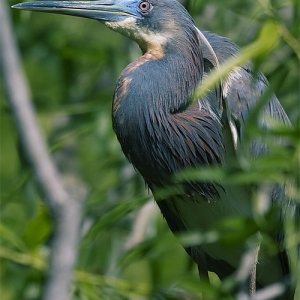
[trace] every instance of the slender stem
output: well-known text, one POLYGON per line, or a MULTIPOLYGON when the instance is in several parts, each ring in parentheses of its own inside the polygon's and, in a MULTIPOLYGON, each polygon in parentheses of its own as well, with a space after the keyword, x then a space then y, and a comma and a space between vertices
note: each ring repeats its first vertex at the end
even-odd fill
POLYGON ((255 295, 256 291, 256 273, 258 260, 258 256, 260 248, 260 244, 259 244, 254 248, 253 253, 253 260, 251 268, 250 281, 250 295, 255 295))

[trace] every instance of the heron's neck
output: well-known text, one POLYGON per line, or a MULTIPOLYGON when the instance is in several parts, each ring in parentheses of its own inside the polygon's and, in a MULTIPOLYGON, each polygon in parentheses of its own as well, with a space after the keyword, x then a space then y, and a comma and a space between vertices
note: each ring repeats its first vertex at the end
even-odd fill
MULTIPOLYGON (((127 156, 138 169, 142 173, 139 167, 140 163, 145 169, 146 161, 152 158, 156 160, 153 164, 149 161, 149 169, 155 165, 155 172, 162 173, 158 171, 158 165, 164 158, 159 159, 155 154, 159 145, 160 135, 164 134, 168 135, 169 120, 172 115, 183 112, 188 107, 190 96, 202 78, 203 72, 203 63, 201 51, 197 40, 189 44, 186 41, 181 43, 165 45, 163 55, 159 55, 151 49, 150 49, 140 58, 126 67, 119 78, 114 97, 113 112, 113 121, 114 129, 122 146, 124 152, 127 156)), ((153 174, 154 170, 150 173, 153 174)))
POLYGON ((180 110, 188 104, 189 98, 201 80, 204 73, 202 52, 197 37, 193 37, 193 39, 172 39, 167 43, 163 45, 158 42, 153 41, 144 46, 144 55, 126 67, 120 76, 118 84, 122 86, 123 81, 131 83, 127 87, 129 95, 122 95, 127 104, 133 101, 138 106, 146 106, 150 109, 162 110, 167 113, 173 113, 180 110), (137 100, 137 94, 141 99, 137 100))

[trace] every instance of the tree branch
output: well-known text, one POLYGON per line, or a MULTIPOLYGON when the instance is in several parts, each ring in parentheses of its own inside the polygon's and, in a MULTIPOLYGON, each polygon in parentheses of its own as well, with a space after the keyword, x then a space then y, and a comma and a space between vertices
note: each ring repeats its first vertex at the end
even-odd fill
POLYGON ((77 245, 79 240, 79 236, 81 221, 81 214, 84 204, 83 195, 76 195, 76 197, 66 190, 62 183, 61 177, 49 155, 45 142, 41 133, 37 122, 28 87, 21 65, 19 55, 13 33, 10 17, 6 3, 2 0, 0 0, 0 22, 1 68, 3 72, 4 84, 11 111, 14 117, 18 133, 24 150, 35 174, 35 176, 45 196, 46 203, 53 213, 55 224, 55 229, 50 259, 50 264, 43 300, 49 300, 58 299, 63 300, 68 299, 69 289, 73 270, 77 256, 77 245))

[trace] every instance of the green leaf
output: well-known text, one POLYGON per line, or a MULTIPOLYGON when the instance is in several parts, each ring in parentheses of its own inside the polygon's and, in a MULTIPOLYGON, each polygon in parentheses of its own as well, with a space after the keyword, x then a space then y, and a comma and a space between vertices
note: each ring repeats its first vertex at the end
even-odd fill
POLYGON ((28 225, 25 231, 24 236, 24 240, 27 246, 32 249, 44 242, 49 236, 52 231, 52 222, 44 206, 40 205, 38 209, 38 211, 36 217, 31 220, 28 225))
POLYGON ((0 230, 1 244, 4 241, 8 242, 12 247, 15 247, 20 250, 26 250, 27 248, 23 241, 11 230, 4 224, 2 223, 0 223, 0 230))

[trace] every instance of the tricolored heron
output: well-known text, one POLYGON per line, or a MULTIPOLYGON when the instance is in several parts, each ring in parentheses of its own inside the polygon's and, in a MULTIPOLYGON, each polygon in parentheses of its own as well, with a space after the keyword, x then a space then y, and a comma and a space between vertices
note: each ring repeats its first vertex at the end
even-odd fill
MULTIPOLYGON (((47 1, 22 3, 14 6, 16 8, 84 17, 99 20, 108 27, 130 38, 140 46, 143 55, 125 68, 118 80, 114 95, 113 108, 113 127, 125 155, 143 177, 153 193, 171 184, 175 173, 186 168, 225 165, 235 156, 235 152, 242 146, 243 128, 245 120, 268 85, 266 78, 260 73, 253 79, 250 63, 234 69, 221 84, 197 102, 190 101, 193 92, 209 72, 239 52, 238 47, 228 39, 209 32, 200 32, 191 17, 182 5, 175 0, 102 0, 100 1, 47 1)), ((180 185, 180 191, 156 201, 172 232, 201 231, 209 230, 224 217, 241 216, 250 219, 252 212, 249 187, 217 184, 210 182, 189 181, 180 185)), ((213 271, 222 279, 237 270, 243 253, 243 246, 228 248, 218 243, 213 243, 186 247, 188 253, 198 265, 200 275, 206 277, 209 271, 213 271)), ((275 255, 257 265, 257 284, 262 287, 282 280, 288 273, 288 266, 281 255, 275 255)), ((288 118, 276 97, 272 95, 259 117, 259 125, 267 128, 269 119, 275 119, 289 125, 288 118)), ((255 157, 266 151, 264 144, 256 141, 251 144, 251 154, 255 157)), ((274 201, 280 197, 280 190, 274 188, 271 193, 274 201)))

